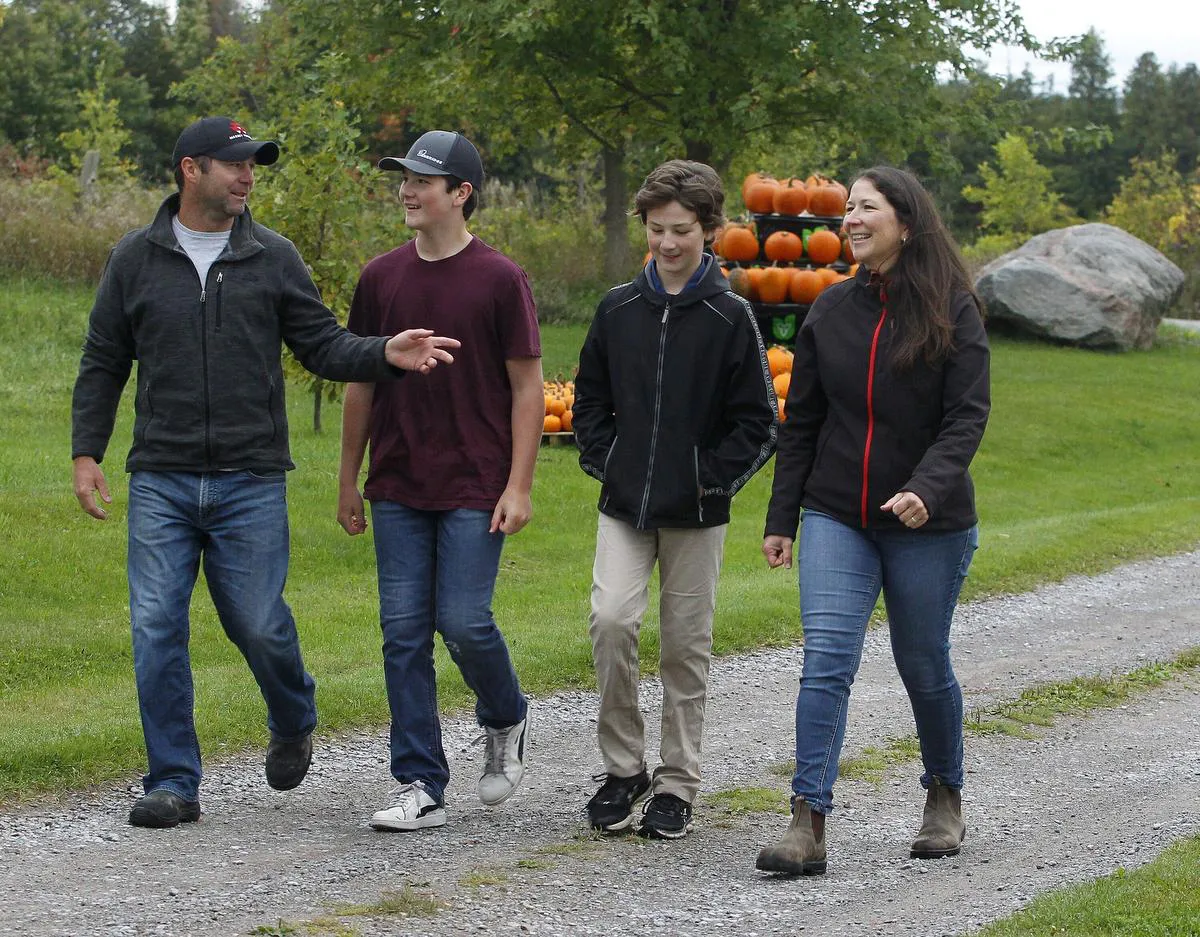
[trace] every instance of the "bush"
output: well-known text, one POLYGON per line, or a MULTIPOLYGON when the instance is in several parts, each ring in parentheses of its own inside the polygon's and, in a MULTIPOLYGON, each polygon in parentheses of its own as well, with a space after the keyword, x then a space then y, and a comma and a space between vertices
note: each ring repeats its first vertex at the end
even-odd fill
POLYGON ((40 278, 48 275, 64 282, 97 283, 111 248, 124 233, 149 222, 167 190, 147 190, 130 183, 116 183, 99 186, 90 200, 75 197, 73 187, 60 181, 43 178, 31 180, 0 178, 0 204, 5 205, 0 220, 0 273, 9 276, 40 278))

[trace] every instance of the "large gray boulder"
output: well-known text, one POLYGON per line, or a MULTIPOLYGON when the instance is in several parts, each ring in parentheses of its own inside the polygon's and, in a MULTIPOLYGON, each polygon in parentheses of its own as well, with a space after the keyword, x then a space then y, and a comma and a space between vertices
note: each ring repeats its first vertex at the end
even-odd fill
POLYGON ((1091 223, 1051 231, 1033 237, 1021 247, 984 266, 976 280, 976 287, 987 308, 988 320, 1036 336, 1086 347, 1123 350, 1150 348, 1161 319, 1179 298, 1184 282, 1184 273, 1160 252, 1139 239, 1112 225, 1091 223))

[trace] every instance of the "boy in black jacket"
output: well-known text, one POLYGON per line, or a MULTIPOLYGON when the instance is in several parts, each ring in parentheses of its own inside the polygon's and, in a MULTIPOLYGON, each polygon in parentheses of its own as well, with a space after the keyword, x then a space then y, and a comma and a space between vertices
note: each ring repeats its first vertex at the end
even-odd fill
POLYGON ((593 828, 617 833, 633 826, 633 805, 650 791, 639 832, 649 837, 676 839, 688 834, 700 778, 700 754, 716 591, 731 498, 770 457, 776 441, 776 402, 763 343, 750 305, 731 291, 708 247, 723 222, 723 191, 717 172, 702 163, 674 159, 654 169, 636 195, 635 210, 644 222, 652 259, 634 281, 611 289, 600 304, 581 352, 573 411, 581 468, 602 483, 591 601, 590 631, 600 696, 598 736, 607 778, 586 809, 593 828), (660 670, 663 687, 661 762, 651 779, 646 770, 643 720, 638 705, 638 633, 648 602, 648 585, 656 560, 660 567, 660 670))

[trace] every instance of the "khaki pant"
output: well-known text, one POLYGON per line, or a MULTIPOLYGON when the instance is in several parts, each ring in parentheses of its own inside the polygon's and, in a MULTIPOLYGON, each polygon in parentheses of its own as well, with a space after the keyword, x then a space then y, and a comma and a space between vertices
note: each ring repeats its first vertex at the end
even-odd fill
POLYGON ((600 513, 591 597, 590 633, 600 698, 597 740, 609 775, 633 777, 645 768, 644 725, 638 702, 639 679, 638 636, 649 598, 649 583, 656 560, 660 570, 660 673, 663 689, 660 766, 654 771, 652 793, 672 793, 691 804, 699 788, 701 747, 717 585, 727 524, 711 528, 640 530, 600 513))

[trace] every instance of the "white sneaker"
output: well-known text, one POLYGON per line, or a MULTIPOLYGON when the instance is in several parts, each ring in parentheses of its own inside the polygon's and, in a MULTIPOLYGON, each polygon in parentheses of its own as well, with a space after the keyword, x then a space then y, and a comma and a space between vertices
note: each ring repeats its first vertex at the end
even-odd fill
POLYGON ((419 781, 402 786, 394 793, 392 803, 386 808, 375 813, 369 822, 370 827, 378 830, 399 831, 410 831, 426 828, 442 826, 446 823, 446 813, 426 791, 419 781))
POLYGON ((478 797, 484 805, 493 806, 505 801, 515 790, 523 778, 526 742, 528 738, 529 714, 523 720, 512 726, 501 729, 484 727, 486 740, 485 769, 478 783, 478 797))

